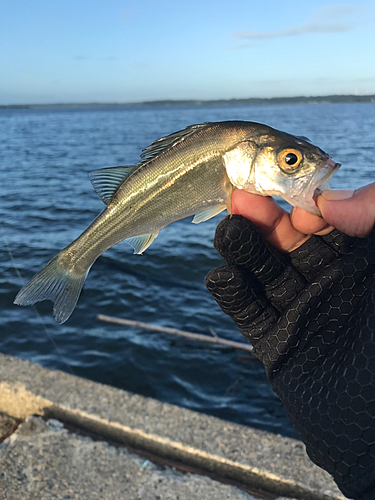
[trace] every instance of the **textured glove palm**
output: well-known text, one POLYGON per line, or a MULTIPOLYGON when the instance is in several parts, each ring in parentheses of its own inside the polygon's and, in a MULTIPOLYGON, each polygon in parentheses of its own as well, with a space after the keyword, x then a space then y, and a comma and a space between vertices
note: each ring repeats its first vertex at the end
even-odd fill
POLYGON ((273 389, 280 398, 293 424, 306 444, 307 452, 312 460, 331 474, 345 495, 356 500, 374 500, 375 494, 375 230, 367 239, 350 238, 335 230, 324 237, 313 236, 301 247, 288 255, 283 255, 268 245, 252 223, 243 217, 235 215, 222 221, 216 231, 214 246, 229 265, 211 271, 206 280, 206 285, 224 312, 232 317, 241 332, 254 345, 254 355, 262 361, 273 389))

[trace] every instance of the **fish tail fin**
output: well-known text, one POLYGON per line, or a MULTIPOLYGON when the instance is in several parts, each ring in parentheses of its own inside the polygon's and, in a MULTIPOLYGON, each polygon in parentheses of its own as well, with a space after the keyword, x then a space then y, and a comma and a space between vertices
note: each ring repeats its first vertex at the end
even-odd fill
POLYGON ((44 300, 50 300, 54 303, 53 310, 54 317, 57 323, 62 324, 70 317, 76 305, 83 285, 89 270, 88 268, 82 275, 65 268, 59 263, 62 251, 53 258, 47 265, 31 278, 31 279, 20 291, 17 295, 14 301, 15 304, 25 306, 31 305, 44 300))

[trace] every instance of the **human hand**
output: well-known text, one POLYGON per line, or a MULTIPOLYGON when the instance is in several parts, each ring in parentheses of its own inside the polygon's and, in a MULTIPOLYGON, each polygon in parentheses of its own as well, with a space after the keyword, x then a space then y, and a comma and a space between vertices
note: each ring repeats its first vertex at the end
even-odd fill
POLYGON ((242 215, 253 222, 261 231, 264 237, 277 249, 283 252, 290 252, 303 244, 311 234, 323 235, 328 233, 335 227, 347 235, 363 237, 368 235, 375 223, 375 182, 355 191, 326 191, 321 195, 317 197, 317 203, 323 218, 318 217, 299 208, 292 208, 290 215, 284 210, 271 198, 247 193, 242 190, 234 190, 232 197, 232 213, 242 215))
POLYGON ((369 235, 375 223, 375 182, 353 191, 325 191, 317 199, 317 203, 324 219, 332 226, 348 235, 353 236, 364 237, 369 235))
POLYGON ((274 391, 280 398, 292 422, 306 445, 308 454, 313 461, 331 473, 345 495, 356 500, 373 500, 375 493, 375 387, 373 376, 375 368, 375 230, 366 238, 349 237, 332 228, 330 224, 342 225, 349 233, 364 236, 374 226, 374 183, 355 193, 351 199, 342 201, 318 200, 324 219, 312 215, 298 209, 292 211, 290 216, 271 199, 234 191, 232 201, 233 212, 248 216, 255 224, 237 215, 225 219, 218 226, 215 238, 215 247, 228 265, 211 271, 206 280, 207 287, 225 313, 231 316, 242 333, 254 345, 254 353, 263 363, 274 391), (354 224, 357 214, 362 214, 362 220, 354 224))

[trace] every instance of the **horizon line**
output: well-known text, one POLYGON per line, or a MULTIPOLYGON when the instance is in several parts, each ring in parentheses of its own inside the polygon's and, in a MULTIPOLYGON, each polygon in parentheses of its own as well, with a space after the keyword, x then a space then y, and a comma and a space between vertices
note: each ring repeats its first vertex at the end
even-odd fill
POLYGON ((199 105, 244 103, 257 103, 297 101, 313 101, 342 102, 375 102, 375 94, 328 94, 326 95, 305 95, 282 97, 255 97, 239 98, 217 99, 164 99, 143 101, 127 102, 112 101, 68 102, 32 103, 24 103, 0 104, 0 108, 11 108, 44 107, 95 106, 120 106, 124 107, 143 106, 162 106, 188 104, 199 105))

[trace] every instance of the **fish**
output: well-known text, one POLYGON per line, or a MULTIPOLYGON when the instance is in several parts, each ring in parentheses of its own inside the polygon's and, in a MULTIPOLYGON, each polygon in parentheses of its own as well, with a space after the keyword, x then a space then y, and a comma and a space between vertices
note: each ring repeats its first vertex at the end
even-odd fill
POLYGON ((139 164, 105 168, 88 173, 94 188, 106 207, 80 236, 51 259, 19 292, 14 300, 15 304, 25 306, 44 300, 53 301, 53 316, 60 325, 70 317, 76 305, 88 272, 98 257, 109 248, 124 240, 133 247, 134 253, 141 254, 149 247, 161 229, 178 220, 194 215, 192 223, 201 223, 213 217, 229 206, 233 189, 242 189, 249 192, 270 196, 280 196, 293 205, 319 215, 313 198, 316 189, 326 189, 329 181, 340 165, 332 160, 330 156, 304 137, 297 137, 262 124, 248 121, 225 121, 192 125, 182 130, 157 140, 142 151, 139 164))

